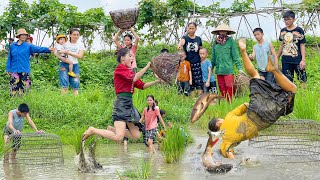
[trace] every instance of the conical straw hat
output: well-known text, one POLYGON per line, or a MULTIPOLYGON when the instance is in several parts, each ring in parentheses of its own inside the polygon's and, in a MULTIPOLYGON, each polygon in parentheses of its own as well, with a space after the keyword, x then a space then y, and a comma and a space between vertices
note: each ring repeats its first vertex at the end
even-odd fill
POLYGON ((215 28, 216 29, 211 32, 213 34, 218 34, 219 31, 227 31, 229 35, 231 34, 235 34, 236 32, 227 25, 223 23, 221 24, 215 28))
POLYGON ((22 28, 18 30, 17 33, 16 38, 17 38, 21 35, 23 34, 28 35, 27 31, 24 29, 22 28))

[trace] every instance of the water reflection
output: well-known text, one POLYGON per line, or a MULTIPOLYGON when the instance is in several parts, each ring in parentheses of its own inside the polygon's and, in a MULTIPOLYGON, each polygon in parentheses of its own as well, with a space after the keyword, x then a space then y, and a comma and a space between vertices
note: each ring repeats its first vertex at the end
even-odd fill
POLYGON ((103 170, 99 170, 95 173, 80 173, 78 171, 75 159, 75 152, 73 146, 64 146, 64 164, 56 166, 48 165, 40 165, 8 164, 4 163, 0 164, 0 179, 12 179, 16 180, 23 179, 78 179, 82 180, 119 179, 129 170, 134 170, 138 172, 144 162, 150 161, 151 165, 150 174, 150 179, 196 179, 196 180, 217 178, 226 180, 239 179, 305 179, 320 179, 320 174, 318 171, 320 163, 288 163, 279 157, 265 156, 261 149, 256 149, 248 147, 248 142, 241 143, 237 150, 238 155, 236 160, 229 160, 222 157, 219 152, 218 145, 214 149, 214 159, 223 161, 221 163, 229 163, 233 164, 235 168, 225 175, 217 175, 208 173, 204 168, 201 161, 201 154, 204 150, 207 139, 205 132, 199 131, 192 132, 194 139, 194 143, 189 146, 182 160, 179 162, 171 164, 166 164, 160 152, 151 156, 146 151, 144 144, 137 144, 129 143, 127 152, 124 151, 122 144, 98 144, 96 153, 97 161, 103 166, 103 170), (239 163, 246 158, 255 158, 261 163, 256 166, 243 166, 239 163), (202 143, 201 149, 197 148, 202 143))

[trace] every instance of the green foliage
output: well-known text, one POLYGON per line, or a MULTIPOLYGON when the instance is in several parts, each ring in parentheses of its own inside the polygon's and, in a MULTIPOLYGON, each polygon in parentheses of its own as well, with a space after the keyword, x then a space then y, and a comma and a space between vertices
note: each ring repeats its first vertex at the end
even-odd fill
POLYGON ((177 162, 182 156, 184 153, 187 140, 188 142, 187 138, 184 133, 185 133, 180 127, 175 125, 172 129, 168 129, 165 134, 165 138, 163 140, 160 145, 160 149, 164 155, 165 161, 166 163, 170 163, 177 162))
POLYGON ((123 179, 121 178, 126 177, 132 179, 149 179, 151 174, 151 165, 150 160, 146 160, 142 159, 140 162, 140 164, 136 163, 138 164, 133 165, 133 167, 125 171, 124 171, 122 176, 118 173, 120 179, 123 179))

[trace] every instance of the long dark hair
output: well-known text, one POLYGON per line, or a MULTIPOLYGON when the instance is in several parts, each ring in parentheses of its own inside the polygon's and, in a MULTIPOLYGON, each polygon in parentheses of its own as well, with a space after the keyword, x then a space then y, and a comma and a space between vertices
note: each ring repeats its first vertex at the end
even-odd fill
POLYGON ((72 28, 69 33, 69 38, 71 43, 71 36, 70 35, 74 32, 76 31, 80 33, 80 30, 76 28, 72 28))
POLYGON ((128 48, 121 48, 117 53, 117 62, 120 63, 121 61, 121 57, 123 57, 127 55, 130 51, 128 48))
MULTIPOLYGON (((155 99, 153 95, 149 95, 148 94, 147 98, 147 100, 150 96, 154 101, 155 99)), ((152 107, 152 111, 156 110, 155 109, 155 103, 153 103, 152 107)), ((149 111, 149 107, 148 105, 147 111, 149 111)))

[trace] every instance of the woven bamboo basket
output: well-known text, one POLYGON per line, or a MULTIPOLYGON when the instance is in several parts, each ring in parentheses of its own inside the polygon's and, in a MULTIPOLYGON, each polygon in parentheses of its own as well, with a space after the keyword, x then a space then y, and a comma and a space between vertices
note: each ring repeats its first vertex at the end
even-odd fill
POLYGON ((180 56, 177 54, 175 54, 163 53, 153 58, 151 65, 152 70, 153 70, 156 75, 167 83, 171 85, 174 83, 178 70, 180 60, 180 56))
POLYGON ((138 17, 139 13, 139 9, 137 8, 131 8, 129 9, 125 9, 113 11, 110 11, 110 15, 116 27, 120 28, 121 29, 128 29, 132 27, 136 24, 138 17))

